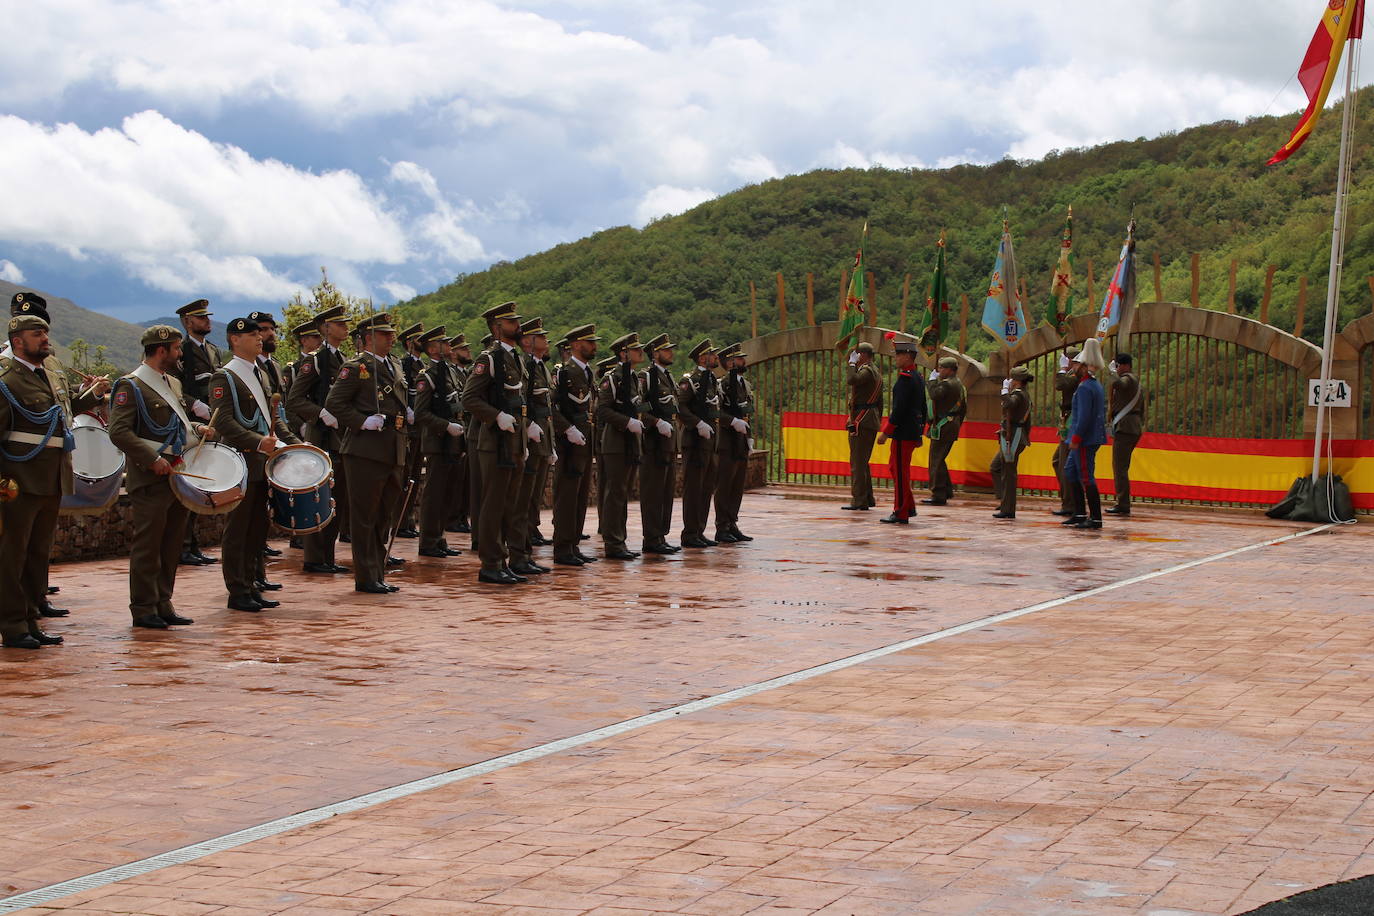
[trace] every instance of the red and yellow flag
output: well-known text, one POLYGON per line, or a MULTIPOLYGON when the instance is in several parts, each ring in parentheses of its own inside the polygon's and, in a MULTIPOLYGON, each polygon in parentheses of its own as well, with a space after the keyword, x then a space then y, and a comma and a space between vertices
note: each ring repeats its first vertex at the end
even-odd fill
POLYGON ((1298 78, 1308 97, 1309 104, 1287 143, 1277 151, 1268 163, 1272 165, 1283 161, 1302 146, 1312 131, 1324 107, 1339 68, 1345 44, 1348 40, 1361 38, 1364 12, 1364 0, 1328 0, 1326 9, 1298 72, 1298 78))

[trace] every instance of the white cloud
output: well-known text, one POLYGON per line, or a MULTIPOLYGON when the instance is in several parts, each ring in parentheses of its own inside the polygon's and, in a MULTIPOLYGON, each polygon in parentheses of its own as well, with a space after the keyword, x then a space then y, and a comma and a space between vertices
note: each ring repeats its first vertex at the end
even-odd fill
POLYGON ((25 277, 21 269, 10 260, 0 259, 0 280, 4 280, 16 284, 21 284, 25 281, 25 277))
POLYGON ((486 255, 480 240, 461 225, 472 216, 473 206, 469 203, 461 209, 455 208, 440 192, 437 181, 427 169, 413 162, 404 161, 393 164, 389 178, 398 183, 415 187, 430 203, 433 209, 419 219, 414 228, 416 236, 440 254, 458 262, 467 263, 483 259, 486 255))
POLYGON ((139 254, 128 257, 125 262, 130 272, 152 288, 183 295, 206 294, 241 300, 288 300, 297 292, 306 292, 301 285, 271 272, 257 257, 241 256, 214 258, 198 253, 188 252, 171 255, 150 256, 139 254))
POLYGON ((641 200, 635 211, 636 225, 643 226, 652 220, 663 216, 679 214, 717 196, 715 192, 704 188, 681 188, 664 185, 659 185, 648 191, 641 200))
POLYGON ((866 153, 842 141, 836 141, 833 147, 819 158, 816 164, 820 166, 844 169, 845 168, 867 169, 875 167, 881 167, 893 169, 918 168, 927 167, 919 158, 898 153, 878 151, 866 153))
POLYGON ((401 302, 410 300, 418 294, 416 288, 405 283, 394 281, 381 282, 380 287, 388 296, 391 302, 401 302))
POLYGON ((759 183, 779 177, 780 173, 776 165, 767 157, 759 153, 755 153, 750 155, 737 157, 731 160, 727 167, 730 174, 742 181, 748 183, 759 183))

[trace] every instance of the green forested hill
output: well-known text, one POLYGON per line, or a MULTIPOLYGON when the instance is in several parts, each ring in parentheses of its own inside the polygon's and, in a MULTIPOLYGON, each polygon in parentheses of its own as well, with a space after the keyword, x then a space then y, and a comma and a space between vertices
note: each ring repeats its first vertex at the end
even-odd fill
MULTIPOLYGON (((720 342, 749 336, 749 280, 759 287, 760 332, 777 328, 774 273, 784 272, 793 323, 804 315, 804 274, 815 272, 818 319, 835 316, 841 270, 850 266, 862 223, 871 221, 866 266, 877 275, 878 324, 896 326, 904 273, 912 273, 912 324, 923 300, 939 231, 947 228, 952 297, 967 292, 971 301, 971 350, 989 350, 989 337, 976 326, 996 250, 1004 205, 1009 213, 1020 267, 1038 321, 1067 206, 1074 206, 1080 312, 1095 309, 1082 296, 1089 256, 1096 262, 1096 296, 1101 297, 1133 206, 1138 223, 1141 298, 1153 299, 1152 257, 1163 259, 1163 298, 1186 302, 1190 291, 1189 258, 1201 254, 1203 305, 1225 308, 1230 260, 1240 261, 1237 298, 1240 313, 1258 315, 1266 264, 1277 264, 1271 322, 1291 329, 1300 275, 1310 279, 1305 336, 1319 340, 1326 277, 1341 113, 1328 110, 1313 139, 1289 163, 1269 168, 1265 161, 1287 138, 1297 114, 1207 125, 1159 137, 1054 153, 1042 160, 934 170, 822 170, 744 188, 639 230, 623 226, 467 276, 399 307, 407 318, 482 336, 481 310, 508 299, 519 300, 525 315, 541 315, 555 334, 583 321, 596 321, 607 338, 627 329, 649 335, 666 329, 682 343, 707 334, 720 342)), ((1374 128, 1367 118, 1357 138, 1342 322, 1371 308, 1367 278, 1374 274, 1374 128)), ((1365 111, 1374 96, 1362 93, 1365 111)))

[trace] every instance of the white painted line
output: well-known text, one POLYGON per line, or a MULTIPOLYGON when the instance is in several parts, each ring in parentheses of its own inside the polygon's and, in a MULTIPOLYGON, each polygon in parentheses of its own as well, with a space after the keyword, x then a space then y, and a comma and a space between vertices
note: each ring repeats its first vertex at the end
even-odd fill
POLYGON ((742 699, 858 665, 927 644, 1155 579, 1336 528, 1336 524, 1328 524, 1113 582, 1092 589, 1018 609, 992 615, 918 637, 909 639, 565 738, 289 816, 105 870, 1 899, 0 914, 9 913, 204 857, 331 818, 484 775, 742 699))

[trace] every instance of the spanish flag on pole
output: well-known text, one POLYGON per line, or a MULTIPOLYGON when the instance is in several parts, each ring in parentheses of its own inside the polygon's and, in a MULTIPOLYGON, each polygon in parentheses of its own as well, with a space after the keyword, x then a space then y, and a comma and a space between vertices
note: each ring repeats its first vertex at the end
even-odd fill
POLYGON ((1288 142, 1276 152, 1268 163, 1272 165, 1283 161, 1302 146, 1313 129, 1324 107, 1339 68, 1345 45, 1348 40, 1361 38, 1364 13, 1364 0, 1328 0, 1326 9, 1298 72, 1298 78, 1308 97, 1309 104, 1288 142))

